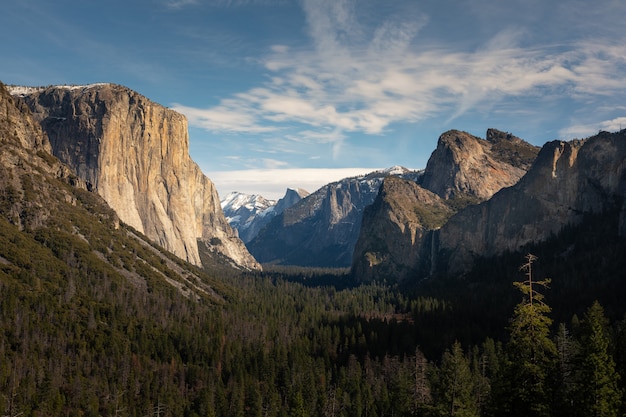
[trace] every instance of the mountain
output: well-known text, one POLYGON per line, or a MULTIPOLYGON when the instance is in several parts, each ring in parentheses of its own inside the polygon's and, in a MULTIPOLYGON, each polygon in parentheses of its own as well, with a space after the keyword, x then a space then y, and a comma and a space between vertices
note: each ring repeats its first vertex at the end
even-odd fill
POLYGON ((0 246, 0 275, 10 280, 17 278, 26 280, 21 285, 36 283, 41 288, 69 285, 71 292, 85 291, 90 285, 108 285, 115 281, 143 292, 154 286, 169 286, 185 297, 222 299, 209 284, 206 276, 200 271, 153 244, 142 234, 124 224, 113 209, 97 194, 87 190, 87 184, 78 177, 71 168, 54 156, 47 136, 24 103, 10 95, 4 85, 0 83, 0 246))
POLYGON ((277 201, 272 200, 268 200, 259 195, 253 195, 237 192, 231 192, 221 200, 221 206, 227 221, 237 231, 239 236, 245 244, 250 242, 271 219, 296 203, 309 194, 308 192, 302 189, 287 189, 285 196, 277 201))
MULTIPOLYGON (((385 285, 364 285, 340 290, 334 285, 315 286, 331 277, 349 283, 349 276, 333 271, 291 274, 284 272, 249 273, 233 268, 228 275, 197 267, 168 252, 119 219, 115 211, 69 167, 54 156, 48 138, 23 102, 9 95, 0 82, 0 387, 0 416, 113 415, 328 415, 331 408, 347 415, 384 415, 442 414, 451 407, 444 395, 456 381, 447 371, 456 359, 468 371, 468 352, 484 372, 465 372, 463 390, 479 387, 480 401, 461 404, 476 416, 488 408, 506 415, 510 408, 510 372, 500 366, 520 344, 510 342, 510 317, 518 319, 521 294, 510 284, 525 274, 518 269, 519 253, 480 262, 485 269, 451 279, 427 279, 413 292, 385 285), (500 274, 503 260, 514 272, 503 280, 500 274), (413 402, 415 389, 419 387, 421 398, 413 402)), ((553 286, 543 299, 552 312, 545 320, 572 324, 544 334, 567 348, 580 345, 572 364, 574 373, 587 372, 580 364, 599 351, 614 367, 611 397, 622 400, 623 387, 614 375, 626 375, 624 305, 626 260, 624 179, 626 132, 604 133, 585 141, 547 143, 529 172, 518 184, 495 193, 487 202, 462 209, 449 219, 449 201, 411 181, 389 176, 383 180, 371 211, 398 215, 380 227, 384 230, 399 221, 416 227, 405 234, 424 243, 448 227, 478 220, 474 230, 482 234, 504 205, 526 203, 523 207, 512 206, 502 229, 514 233, 525 220, 514 208, 539 207, 527 217, 543 228, 546 221, 573 218, 565 233, 547 238, 537 262, 532 264, 532 277, 544 277, 540 260, 552 253, 553 286), (607 330, 600 342, 614 349, 591 349, 587 330, 593 326, 607 330), (486 217, 461 217, 471 211, 490 211, 486 217), (568 238, 573 232, 581 245, 574 248, 568 238), (593 321, 585 310, 591 304, 597 312, 593 321)), ((562 381, 555 377, 544 384, 555 406, 544 409, 559 416, 571 397, 559 389, 562 381)), ((576 389, 588 385, 588 377, 571 381, 576 389)), ((549 359, 539 370, 549 372, 557 362, 549 359)), ((431 246, 431 257, 439 257, 438 246, 431 246)), ((392 251, 403 253, 402 239, 392 251)), ((457 248, 440 245, 453 255, 457 248)), ((204 265, 206 252, 198 247, 204 265)))
POLYGON ((449 274, 461 273, 471 266, 477 257, 489 257, 509 251, 515 251, 530 243, 546 241, 567 227, 578 225, 589 215, 604 215, 607 222, 615 216, 615 235, 626 238, 626 129, 616 133, 601 132, 597 135, 584 140, 560 141, 549 142, 543 146, 533 166, 517 184, 496 194, 489 200, 477 206, 469 207, 453 216, 437 233, 434 263, 438 272, 449 274))
MULTIPOLYGON (((388 192, 378 198, 382 201, 366 212, 352 268, 357 277, 365 281, 389 279, 389 271, 398 271, 393 277, 399 281, 418 280, 434 275, 447 276, 460 276, 468 272, 478 260, 523 250, 524 247, 553 239, 567 228, 575 227, 591 216, 600 216, 603 222, 617 225, 609 234, 620 237, 626 236, 626 130, 616 133, 601 132, 595 136, 584 140, 554 141, 544 145, 525 175, 511 186, 502 188, 487 199, 484 193, 480 202, 455 209, 456 213, 444 213, 431 197, 414 192, 388 192), (426 206, 435 207, 429 213, 441 213, 440 221, 428 225, 423 221, 416 222, 409 214, 423 212, 426 206), (407 234, 406 229, 415 230, 417 222, 420 233, 407 234), (381 224, 385 224, 386 234, 380 233, 381 224)), ((460 190, 472 190, 462 181, 456 182, 449 175, 447 185, 433 187, 440 195, 453 197, 445 201, 450 204, 460 190)), ((436 155, 444 147, 439 146, 428 163, 443 159, 436 155)), ((470 197, 480 200, 482 196, 469 192, 470 197)), ((483 173, 491 171, 491 166, 486 169, 482 164, 483 173)), ((471 155, 456 160, 472 160, 471 155)), ((422 185, 433 184, 423 180, 422 185)), ((466 145, 456 149, 469 149, 466 145)), ((519 154, 507 152, 517 158, 519 154)), ((486 180, 477 174, 476 179, 486 180)))
POLYGON ((253 233, 248 233, 252 228, 254 220, 268 213, 267 209, 273 210, 276 201, 266 199, 262 196, 253 194, 252 195, 238 192, 231 192, 220 201, 223 212, 227 221, 233 229, 237 230, 239 238, 245 243, 250 240, 249 236, 253 233))
POLYGON ((20 230, 31 230, 43 225, 57 210, 58 205, 75 202, 75 197, 63 187, 53 190, 50 182, 69 183, 80 186, 79 182, 71 170, 51 155, 52 150, 48 139, 37 122, 30 115, 27 106, 11 97, 3 84, 0 84, 0 144, 2 151, 0 155, 0 188, 2 192, 2 205, 0 209, 5 219, 20 230))
POLYGON ((205 176, 189 156, 187 122, 184 116, 151 101, 126 87, 112 84, 94 84, 83 86, 57 86, 45 88, 11 87, 10 91, 28 105, 35 120, 39 122, 50 141, 53 154, 73 169, 89 190, 94 190, 113 208, 122 221, 173 253, 197 265, 201 264, 199 246, 216 256, 230 259, 233 264, 243 268, 258 269, 259 265, 248 251, 224 218, 214 184, 205 176))
POLYGON ((415 181, 421 176, 421 172, 411 171, 401 167, 394 167, 386 170, 373 172, 363 176, 348 178, 326 185, 297 203, 272 219, 248 245, 249 250, 259 262, 286 265, 316 266, 323 267, 349 267, 360 228, 363 210, 373 202, 384 178, 393 175, 415 181))
POLYGON ((385 180, 373 205, 366 210, 352 260, 352 272, 357 279, 363 281, 382 280, 401 281, 418 274, 432 272, 431 257, 437 235, 433 232, 444 226, 455 212, 487 200, 500 190, 513 185, 519 181, 534 160, 539 149, 510 134, 489 128, 484 139, 456 130, 447 131, 439 137, 437 147, 430 156, 422 177, 415 182, 398 181, 390 178, 385 180))

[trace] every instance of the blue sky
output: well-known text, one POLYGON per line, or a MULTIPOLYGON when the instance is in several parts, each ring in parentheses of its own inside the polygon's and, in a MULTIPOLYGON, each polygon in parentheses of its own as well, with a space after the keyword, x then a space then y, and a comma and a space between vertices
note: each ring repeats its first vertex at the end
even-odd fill
POLYGON ((125 85, 157 102, 186 114, 190 125, 190 155, 216 184, 221 196, 235 190, 279 198, 287 187, 303 187, 311 192, 329 181, 394 165, 423 169, 440 134, 450 129, 465 130, 482 138, 489 127, 508 131, 539 146, 549 140, 587 137, 601 130, 615 131, 626 125, 626 33, 623 29, 626 5, 622 0, 357 0, 76 0, 23 0, 4 3, 0 15, 0 80, 7 84, 36 85, 112 82, 125 85))

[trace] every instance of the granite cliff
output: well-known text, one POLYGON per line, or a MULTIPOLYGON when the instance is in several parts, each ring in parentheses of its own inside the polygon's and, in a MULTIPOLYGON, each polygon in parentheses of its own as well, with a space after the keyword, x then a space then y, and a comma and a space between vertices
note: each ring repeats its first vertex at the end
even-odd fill
POLYGON ((447 131, 439 137, 437 147, 429 159, 420 185, 424 188, 433 192, 446 200, 458 198, 470 198, 472 202, 484 201, 501 189, 515 184, 527 171, 537 154, 538 148, 509 133, 502 132, 495 129, 488 129, 485 139, 479 138, 468 133, 455 130, 447 131))
POLYGON ((525 174, 538 152, 538 148, 510 134, 493 129, 488 129, 485 140, 458 130, 447 131, 439 137, 437 148, 432 153, 422 177, 413 183, 385 179, 375 203, 365 211, 352 262, 352 272, 360 281, 386 280, 390 282, 402 281, 410 277, 433 272, 433 252, 437 247, 438 231, 455 212, 487 200, 500 190, 513 185, 525 174))
POLYGON ((151 101, 126 87, 112 84, 95 84, 87 86, 60 86, 45 88, 11 88, 12 94, 19 96, 28 106, 50 140, 53 154, 73 169, 90 190, 97 191, 116 212, 120 219, 176 255, 197 265, 201 264, 198 248, 199 241, 212 252, 230 259, 236 266, 255 269, 260 267, 227 223, 223 215, 215 186, 189 157, 187 123, 184 116, 151 101))
MULTIPOLYGON (((102 303, 102 288, 106 287, 118 294, 140 293, 144 309, 147 294, 162 291, 165 284, 172 287, 185 298, 202 299, 223 302, 223 297, 213 289, 214 279, 202 270, 180 260, 170 253, 151 243, 146 236, 123 224, 115 212, 101 196, 87 190, 86 183, 78 178, 72 169, 54 156, 47 136, 24 102, 11 96, 4 85, 0 82, 0 270, 3 296, 16 290, 35 295, 38 305, 44 297, 56 300, 47 306, 61 305, 64 310, 76 308, 76 315, 72 315, 71 322, 77 322, 85 304, 76 301, 86 294, 97 294, 98 302, 102 303)), ((166 290, 170 300, 172 291, 166 290)))
POLYGON ((384 179, 374 203, 364 209, 361 232, 354 249, 354 260, 352 274, 361 281, 370 282, 376 280, 395 281, 397 277, 409 276, 426 267, 421 260, 430 260, 429 254, 422 253, 426 245, 422 245, 427 236, 431 236, 431 231, 440 226, 449 218, 453 211, 444 199, 420 186, 415 182, 393 177, 389 177, 384 179))
POLYGON ((619 217, 617 235, 626 237, 626 130, 616 133, 602 132, 586 140, 554 141, 544 145, 531 169, 516 185, 501 191, 480 205, 469 207, 453 216, 438 232, 435 262, 439 273, 456 274, 465 271, 477 256, 492 256, 507 251, 519 250, 525 244, 544 241, 557 233, 566 226, 579 224, 586 214, 599 214, 617 212, 619 217))
POLYGON ((58 181, 80 187, 84 186, 69 168, 52 155, 52 149, 48 138, 39 125, 32 117, 28 108, 24 103, 14 98, 9 94, 4 85, 0 82, 0 195, 2 202, 0 211, 9 222, 22 230, 31 230, 45 225, 60 204, 75 204, 75 197, 62 187, 54 187, 49 183, 58 181))

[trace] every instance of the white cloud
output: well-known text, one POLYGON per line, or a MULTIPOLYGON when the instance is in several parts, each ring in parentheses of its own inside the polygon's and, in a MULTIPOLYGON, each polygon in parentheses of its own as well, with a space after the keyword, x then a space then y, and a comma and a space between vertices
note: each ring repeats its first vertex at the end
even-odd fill
POLYGON ((614 132, 619 131, 626 128, 626 116, 621 116, 623 117, 618 117, 611 120, 609 120, 605 121, 600 124, 602 130, 614 132))
POLYGON ((279 168, 287 166, 288 164, 287 162, 274 159, 267 158, 263 158, 263 165, 268 169, 279 169, 279 168))
POLYGON ((626 128, 626 116, 622 116, 616 118, 595 123, 580 123, 569 126, 559 131, 559 135, 566 140, 576 138, 586 138, 596 134, 600 131, 616 132, 626 128))
POLYGON ((215 183, 220 196, 224 196, 233 191, 237 191, 250 194, 258 194, 271 199, 278 199, 284 196, 287 188, 302 188, 312 193, 328 183, 338 181, 344 178, 363 175, 376 170, 376 168, 342 168, 338 169, 263 169, 228 171, 213 171, 204 173, 215 183))

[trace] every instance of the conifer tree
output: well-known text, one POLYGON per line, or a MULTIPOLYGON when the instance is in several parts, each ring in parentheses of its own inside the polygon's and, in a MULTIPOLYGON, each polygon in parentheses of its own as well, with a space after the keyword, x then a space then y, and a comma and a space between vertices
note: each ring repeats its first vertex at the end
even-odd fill
POLYGON ((441 416, 454 416, 471 417, 479 415, 474 395, 472 375, 468 360, 465 356, 458 340, 453 345, 451 350, 446 351, 443 355, 440 369, 438 373, 438 380, 436 385, 437 403, 441 416))
POLYGON ((621 402, 622 393, 618 387, 619 376, 615 369, 615 362, 609 350, 610 340, 607 330, 607 320, 604 315, 604 311, 600 304, 596 301, 587 311, 581 324, 581 336, 580 351, 577 363, 575 406, 577 415, 593 417, 608 417, 617 416, 621 402))
POLYGON ((560 416, 571 416, 573 413, 573 404, 575 383, 574 366, 575 357, 578 351, 578 344, 571 335, 565 324, 561 323, 558 328, 555 340, 557 351, 557 380, 555 396, 555 404, 556 406, 555 415, 560 416))
POLYGON ((494 408, 499 415, 526 417, 551 415, 552 389, 551 379, 554 373, 556 354, 556 347, 550 336, 550 328, 552 321, 548 315, 552 310, 544 301, 544 297, 537 288, 548 288, 551 280, 534 281, 532 267, 537 258, 531 254, 527 254, 525 262, 520 269, 525 272, 526 280, 513 283, 523 293, 523 300, 516 306, 509 330, 510 338, 506 346, 506 358, 503 371, 493 398, 495 402, 494 408))

